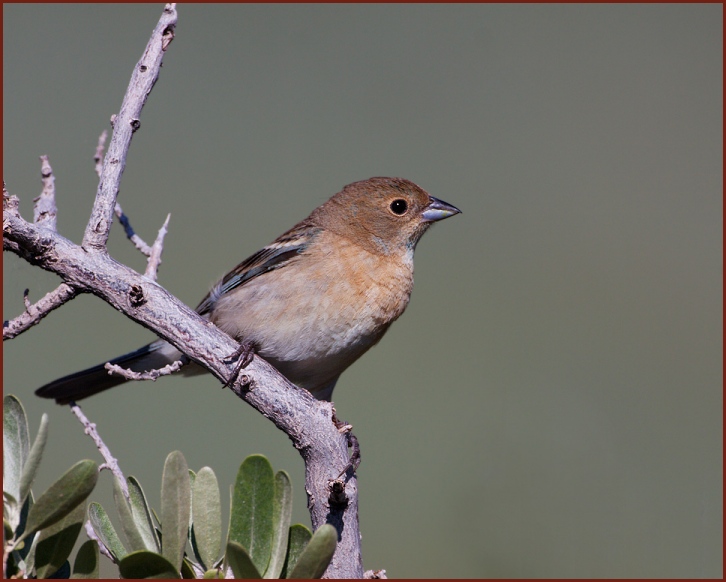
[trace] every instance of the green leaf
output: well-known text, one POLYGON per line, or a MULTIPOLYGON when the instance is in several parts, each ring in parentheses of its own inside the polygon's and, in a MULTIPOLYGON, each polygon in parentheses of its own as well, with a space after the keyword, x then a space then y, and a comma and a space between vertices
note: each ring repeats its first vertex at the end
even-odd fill
POLYGON ((127 482, 129 492, 131 513, 137 530, 143 541, 145 549, 156 552, 161 552, 161 547, 152 522, 151 515, 148 504, 141 485, 135 477, 129 475, 127 482))
POLYGON ((13 533, 13 529, 10 523, 5 519, 3 520, 4 530, 4 539, 9 541, 10 540, 14 537, 13 533))
POLYGON ((123 578, 139 579, 150 578, 180 578, 180 574, 170 562, 163 556, 159 554, 145 550, 141 550, 127 554, 119 563, 119 572, 123 578))
POLYGON ((199 557, 205 569, 211 568, 217 560, 221 549, 222 527, 220 492, 216 475, 210 467, 203 467, 196 476, 194 483, 192 508, 193 524, 193 540, 199 557))
POLYGON ((37 435, 30 450, 22 471, 19 488, 20 501, 23 502, 28 494, 33 481, 36 475, 47 439, 48 433, 48 415, 44 413, 41 418, 40 424, 37 435))
POLYGON ((151 512, 154 519, 155 525, 156 529, 157 527, 157 532, 159 532, 160 534, 161 523, 160 519, 156 511, 152 508, 151 507, 151 512))
POLYGON ((182 562, 181 569, 181 577, 187 579, 195 579, 196 577, 195 571, 193 567, 191 562, 185 557, 182 562))
POLYGON ((187 463, 181 452, 175 451, 169 454, 165 462, 162 479, 161 500, 162 548, 162 555, 174 565, 177 572, 180 570, 186 542, 190 516, 191 494, 190 481, 187 463))
MULTIPOLYGON (((15 531, 15 536, 19 539, 22 535, 24 533, 27 522, 27 517, 30 509, 34 503, 34 497, 31 491, 26 498, 20 512, 20 521, 15 531)), ((28 563, 28 561, 34 559, 34 556, 30 556, 30 550, 35 547, 26 540, 24 547, 19 550, 20 557, 28 563)))
POLYGON ((88 513, 89 520, 95 533, 112 555, 117 563, 129 552, 123 545, 110 520, 107 514, 101 505, 95 502, 91 502, 89 506, 88 513))
POLYGON ((247 548, 257 571, 264 572, 267 568, 271 553, 273 532, 272 525, 274 490, 274 473, 268 460, 263 455, 251 455, 244 460, 238 472, 233 494, 230 522, 229 540, 234 541, 247 548))
POLYGON ((292 579, 314 579, 321 578, 331 561, 337 545, 337 531, 331 524, 324 524, 314 533, 310 541, 300 556, 295 566, 289 576, 292 579))
POLYGON ((18 503, 14 496, 8 492, 4 490, 3 495, 4 506, 3 504, 3 516, 5 520, 7 520, 12 530, 16 527, 19 520, 18 511, 18 503))
POLYGON ((40 529, 46 528, 66 516, 77 506, 88 497, 97 482, 98 472, 96 463, 90 460, 82 460, 75 464, 62 476, 46 490, 29 510, 24 537, 40 529))
POLYGON ((83 525, 85 517, 85 506, 80 504, 64 518, 41 531, 39 536, 35 553, 35 566, 37 578, 47 578, 61 568, 69 557, 83 525))
POLYGON ((278 471, 275 476, 272 524, 273 532, 270 562, 263 577, 275 579, 279 578, 285 562, 292 511, 292 488, 289 476, 285 471, 278 471))
POLYGON ((70 564, 67 559, 56 572, 52 576, 52 578, 57 579, 66 579, 70 578, 71 574, 71 569, 70 564))
POLYGON ((93 540, 88 540, 81 545, 77 553, 73 566, 73 572, 71 578, 99 579, 100 555, 98 544, 93 540))
POLYGON ((20 504, 20 485, 22 470, 27 458, 29 450, 29 439, 27 418, 21 402, 13 395, 6 395, 3 400, 3 491, 8 493, 20 504))
POLYGON ((295 524, 289 528, 289 533, 287 551, 285 563, 280 578, 289 578, 288 574, 293 570, 300 556, 312 537, 312 533, 310 529, 301 524, 295 524))
POLYGON ((220 569, 210 569, 205 571, 203 575, 203 579, 224 579, 225 577, 224 572, 220 569))
POLYGON ((234 541, 229 541, 227 545, 225 558, 228 564, 231 568, 235 579, 261 579, 262 577, 253 563, 252 559, 243 546, 234 541))
POLYGON ((192 499, 190 502, 190 519, 188 527, 188 536, 190 543, 191 541, 193 518, 192 514, 193 508, 193 494, 195 481, 196 477, 196 473, 193 470, 189 469, 190 485, 190 489, 192 492, 192 499))
POLYGON ((121 481, 116 477, 113 478, 113 494, 117 512, 121 522, 122 529, 132 552, 147 549, 144 539, 139 531, 129 502, 124 495, 121 485, 121 481))
POLYGON ((190 544, 192 543, 192 526, 194 523, 194 518, 192 514, 194 510, 194 481, 197 477, 196 473, 189 468, 189 489, 192 493, 189 503, 189 526, 187 529, 187 538, 190 544))

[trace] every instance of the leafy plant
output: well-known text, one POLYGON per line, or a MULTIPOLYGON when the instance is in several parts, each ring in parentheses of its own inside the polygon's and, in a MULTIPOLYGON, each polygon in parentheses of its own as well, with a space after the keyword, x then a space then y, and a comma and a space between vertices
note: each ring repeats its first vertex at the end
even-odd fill
POLYGON ((90 494, 97 482, 98 470, 96 463, 90 460, 79 461, 57 480, 36 501, 30 488, 36 476, 48 434, 48 416, 43 414, 37 435, 31 447, 27 418, 21 403, 14 395, 7 395, 3 401, 3 462, 4 468, 3 491, 3 514, 4 536, 3 569, 5 577, 68 577, 73 573, 74 577, 98 577, 99 552, 97 546, 82 546, 77 554, 72 571, 68 559, 85 520, 85 509, 83 502, 90 494))
POLYGON ((250 455, 240 466, 231 494, 230 520, 223 543, 220 488, 214 471, 206 466, 197 473, 190 471, 181 452, 170 452, 165 462, 162 476, 160 516, 150 508, 140 483, 133 475, 126 479, 128 497, 117 477, 113 481, 114 501, 126 544, 121 540, 103 507, 92 501, 86 510, 84 503, 96 484, 99 469, 93 461, 83 460, 75 464, 35 501, 30 488, 40 463, 48 432, 48 415, 42 416, 37 436, 31 447, 26 414, 19 400, 11 395, 4 398, 4 577, 98 578, 100 551, 110 557, 124 578, 224 578, 229 575, 239 578, 321 578, 331 560, 337 544, 337 532, 330 524, 323 525, 314 534, 302 524, 290 525, 292 509, 292 488, 288 474, 283 471, 274 472, 269 461, 262 455, 250 455), (69 557, 86 520, 97 538, 81 544, 71 569, 69 557))
POLYGON ((128 548, 121 542, 103 507, 91 502, 89 509, 90 523, 104 548, 118 564, 121 575, 126 578, 224 578, 229 571, 236 578, 320 578, 331 560, 336 547, 337 533, 333 527, 326 524, 313 534, 302 524, 290 525, 292 505, 291 485, 288 474, 281 470, 275 474, 269 461, 262 455, 251 455, 240 466, 235 484, 231 489, 231 514, 223 554, 220 492, 216 476, 208 466, 195 473, 189 470, 182 453, 176 451, 169 454, 164 465, 161 496, 161 518, 150 509, 140 484, 134 477, 128 477, 129 500, 124 496, 119 483, 115 482, 114 497, 128 548))

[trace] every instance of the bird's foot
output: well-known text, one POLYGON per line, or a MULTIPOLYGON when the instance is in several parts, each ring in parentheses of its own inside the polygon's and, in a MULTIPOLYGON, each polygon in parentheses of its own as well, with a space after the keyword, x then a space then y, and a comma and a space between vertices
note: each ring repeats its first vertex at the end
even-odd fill
POLYGON ((332 421, 340 433, 345 434, 348 445, 351 450, 351 454, 348 462, 336 479, 340 479, 344 474, 351 469, 354 474, 361 462, 361 456, 359 443, 357 438, 352 432, 352 425, 338 419, 334 413, 333 416, 332 421))
POLYGON ((237 380, 241 371, 251 363, 255 354, 255 345, 250 341, 245 341, 240 343, 237 349, 228 359, 228 361, 237 360, 235 368, 229 379, 227 381, 224 386, 229 387, 233 385, 237 380))

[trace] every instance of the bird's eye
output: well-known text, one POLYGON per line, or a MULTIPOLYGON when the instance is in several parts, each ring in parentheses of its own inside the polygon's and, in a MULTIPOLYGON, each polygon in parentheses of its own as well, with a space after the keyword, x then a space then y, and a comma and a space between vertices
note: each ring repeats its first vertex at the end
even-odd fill
POLYGON ((391 202, 390 206, 390 210, 395 214, 399 216, 405 214, 408 208, 408 205, 406 201, 402 199, 396 199, 391 202))

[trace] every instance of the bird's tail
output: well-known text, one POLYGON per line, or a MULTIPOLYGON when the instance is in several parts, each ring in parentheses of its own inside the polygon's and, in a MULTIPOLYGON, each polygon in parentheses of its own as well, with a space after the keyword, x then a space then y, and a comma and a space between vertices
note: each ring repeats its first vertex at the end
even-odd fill
MULTIPOLYGON (((124 377, 117 375, 110 375, 104 364, 100 364, 91 368, 71 374, 53 381, 39 388, 35 392, 36 396, 55 399, 58 404, 65 404, 85 398, 121 384, 127 381, 124 377)), ((135 351, 110 360, 110 363, 138 372, 160 368, 180 358, 182 354, 165 341, 157 340, 135 351)))

